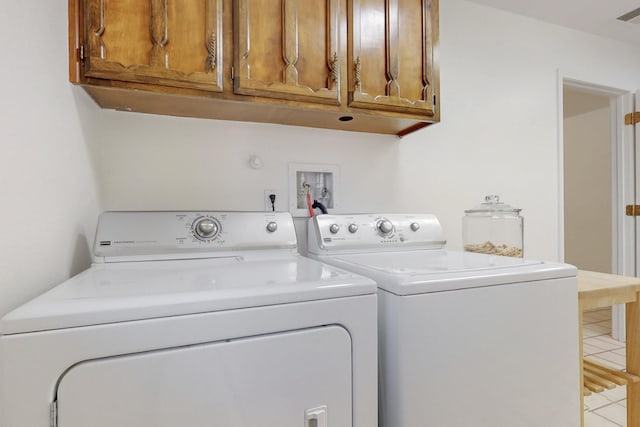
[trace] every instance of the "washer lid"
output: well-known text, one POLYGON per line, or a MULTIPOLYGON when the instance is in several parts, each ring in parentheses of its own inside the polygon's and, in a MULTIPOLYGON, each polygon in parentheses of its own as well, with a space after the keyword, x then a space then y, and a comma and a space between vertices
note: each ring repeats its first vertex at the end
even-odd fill
POLYGON ((355 254, 319 257, 321 260, 366 276, 376 280, 380 288, 398 295, 408 295, 519 282, 576 276, 577 272, 575 267, 564 264, 547 263, 541 261, 465 252, 458 252, 443 250, 420 250, 415 251, 355 254))
POLYGON ((377 291, 375 283, 369 279, 300 256, 291 255, 284 257, 268 257, 249 261, 241 256, 211 259, 95 264, 85 271, 11 312, 0 320, 0 334, 12 334, 153 318, 299 302, 371 294, 377 291))

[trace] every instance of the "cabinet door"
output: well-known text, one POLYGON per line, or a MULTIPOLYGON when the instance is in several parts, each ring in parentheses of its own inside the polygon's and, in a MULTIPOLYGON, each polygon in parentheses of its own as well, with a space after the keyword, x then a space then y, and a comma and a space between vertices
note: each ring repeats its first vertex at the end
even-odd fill
POLYGON ((339 50, 339 0, 234 0, 234 21, 236 40, 234 48, 235 63, 234 74, 234 92, 240 94, 332 104, 340 104, 340 85, 339 58, 343 56, 339 50))
POLYGON ((423 115, 432 117, 436 115, 436 98, 438 94, 438 74, 434 53, 438 37, 438 0, 350 0, 349 17, 351 25, 350 35, 349 92, 349 105, 355 107, 423 115))
POLYGON ((222 91, 222 0, 201 0, 185 2, 178 0, 85 0, 85 76, 98 78, 202 89, 213 91, 222 91))

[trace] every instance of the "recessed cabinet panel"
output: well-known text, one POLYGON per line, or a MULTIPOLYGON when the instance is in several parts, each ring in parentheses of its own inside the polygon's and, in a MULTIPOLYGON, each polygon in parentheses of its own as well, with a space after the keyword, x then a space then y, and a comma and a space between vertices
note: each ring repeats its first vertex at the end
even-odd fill
POLYGON ((85 0, 85 68, 85 76, 89 77, 202 89, 218 92, 222 91, 222 0, 204 0, 185 2, 177 0, 85 0))
POLYGON ((360 94, 365 90, 375 94, 384 93, 387 82, 386 61, 387 44, 386 39, 386 2, 382 0, 352 0, 353 11, 352 15, 353 31, 353 37, 349 39, 353 45, 353 55, 350 70, 350 85, 349 90, 360 94), (363 73, 363 64, 365 68, 363 73))
POLYGON ((428 91, 429 82, 425 81, 429 77, 423 72, 425 68, 424 55, 425 43, 420 41, 416 35, 422 34, 423 28, 423 23, 422 14, 414 11, 422 6, 421 1, 409 0, 400 0, 398 9, 400 28, 397 34, 398 40, 398 67, 402 66, 400 71, 397 75, 397 84, 399 96, 411 100, 423 100, 428 98, 424 92, 426 87, 428 91))
POLYGON ((90 2, 92 26, 88 35, 90 46, 95 48, 90 51, 94 57, 104 58, 108 52, 108 61, 127 67, 134 65, 149 63, 152 44, 149 34, 151 15, 150 2, 134 0, 112 0, 108 1, 94 1, 90 2), (109 29, 105 28, 105 23, 109 23, 109 29), (122 19, 127 15, 132 19, 122 19))
POLYGON ((349 105, 354 107, 422 115, 431 117, 436 115, 436 102, 438 78, 434 55, 434 50, 438 31, 437 8, 437 0, 351 0, 349 12, 352 25, 350 33, 351 53, 349 64, 349 105))
POLYGON ((345 56, 339 51, 338 35, 339 27, 339 0, 234 0, 234 25, 237 42, 234 46, 235 63, 234 92, 240 94, 332 104, 340 104, 340 58, 345 56))

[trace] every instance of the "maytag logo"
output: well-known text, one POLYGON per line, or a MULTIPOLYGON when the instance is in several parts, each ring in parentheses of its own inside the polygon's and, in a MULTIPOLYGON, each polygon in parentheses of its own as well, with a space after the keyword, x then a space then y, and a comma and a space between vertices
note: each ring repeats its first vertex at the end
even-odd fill
POLYGON ((100 241, 99 245, 102 246, 109 246, 111 245, 111 241, 100 241))

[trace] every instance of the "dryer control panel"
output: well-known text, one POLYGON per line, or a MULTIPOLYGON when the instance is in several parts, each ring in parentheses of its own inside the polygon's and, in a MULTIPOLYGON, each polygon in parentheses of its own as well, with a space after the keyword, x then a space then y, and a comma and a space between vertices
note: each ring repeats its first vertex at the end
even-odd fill
POLYGON ((212 256, 222 253, 261 249, 296 249, 296 238, 293 220, 290 214, 285 212, 267 212, 166 211, 162 212, 104 212, 99 219, 94 247, 95 262, 107 262, 111 259, 123 262, 123 257, 135 257, 131 260, 178 259, 212 256))
POLYGON ((408 250, 443 248, 446 242, 443 230, 437 218, 431 214, 345 214, 341 215, 319 215, 310 219, 308 225, 308 251, 315 254, 321 254, 350 251, 352 250, 365 251, 408 250))

